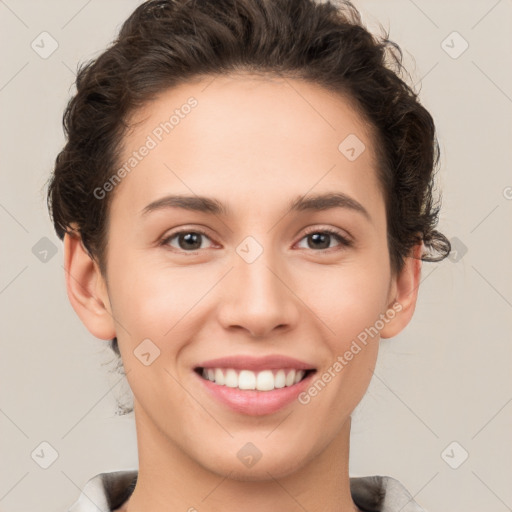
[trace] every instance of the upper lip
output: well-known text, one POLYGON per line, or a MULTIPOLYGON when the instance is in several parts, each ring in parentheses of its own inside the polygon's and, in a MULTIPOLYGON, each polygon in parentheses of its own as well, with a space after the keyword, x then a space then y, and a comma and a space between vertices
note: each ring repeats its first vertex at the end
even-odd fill
POLYGON ((283 355, 270 355, 262 357, 257 357, 246 355, 231 356, 208 360, 196 365, 196 368, 222 368, 245 369, 255 371, 260 371, 268 369, 290 369, 313 370, 315 369, 314 365, 308 363, 300 360, 283 355))

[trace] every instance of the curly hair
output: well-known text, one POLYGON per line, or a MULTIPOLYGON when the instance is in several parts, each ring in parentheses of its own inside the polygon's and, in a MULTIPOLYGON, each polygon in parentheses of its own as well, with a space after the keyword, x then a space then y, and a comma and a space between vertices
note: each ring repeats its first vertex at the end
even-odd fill
MULTIPOLYGON (((305 80, 341 94, 350 101, 369 126, 374 138, 379 180, 382 187, 386 208, 389 253, 392 272, 400 272, 413 246, 422 244, 421 260, 440 261, 450 253, 450 241, 437 229, 440 200, 433 197, 434 179, 439 160, 439 149, 432 117, 418 100, 418 94, 401 78, 407 73, 402 63, 402 50, 386 33, 380 37, 372 34, 364 27, 359 12, 349 1, 279 0, 148 0, 136 8, 122 26, 117 37, 99 57, 79 66, 76 79, 76 94, 70 99, 62 119, 67 143, 58 155, 48 188, 47 204, 58 236, 79 234, 85 248, 105 275, 108 226, 108 211, 114 191, 101 201, 91 192, 108 181, 119 164, 119 156, 132 114, 163 91, 197 77, 218 75, 244 71, 305 80)), ((113 351, 120 356, 116 337, 110 342, 113 351)))

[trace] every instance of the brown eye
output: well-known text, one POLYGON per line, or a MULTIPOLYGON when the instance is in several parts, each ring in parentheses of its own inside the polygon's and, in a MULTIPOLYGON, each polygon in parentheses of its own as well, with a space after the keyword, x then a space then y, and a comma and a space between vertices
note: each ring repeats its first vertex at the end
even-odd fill
POLYGON ((302 240, 308 240, 307 247, 305 248, 316 250, 324 250, 332 248, 330 245, 333 239, 338 242, 338 246, 347 247, 353 245, 348 239, 336 231, 331 229, 325 229, 321 230, 317 229, 316 230, 312 230, 305 235, 302 240))
POLYGON ((203 248, 201 246, 203 237, 209 238, 204 232, 200 231, 182 230, 183 231, 176 232, 167 237, 162 241, 162 245, 169 245, 175 249, 180 250, 186 252, 192 251, 196 251, 203 248), (175 238, 177 242, 177 246, 171 243, 175 238))

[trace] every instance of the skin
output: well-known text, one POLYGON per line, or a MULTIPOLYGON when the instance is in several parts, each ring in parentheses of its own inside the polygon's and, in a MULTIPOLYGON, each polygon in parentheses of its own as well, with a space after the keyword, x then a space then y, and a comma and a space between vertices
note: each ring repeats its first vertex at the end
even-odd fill
POLYGON ((394 337, 409 323, 415 309, 421 266, 418 245, 398 276, 391 273, 383 192, 377 180, 374 148, 369 128, 345 98, 305 81, 238 74, 197 80, 166 91, 139 111, 133 120, 138 123, 126 137, 122 161, 142 145, 154 128, 193 95, 199 103, 116 187, 111 205, 106 280, 77 237, 65 236, 65 263, 69 301, 93 336, 107 340, 117 336, 129 385, 133 392, 139 456, 139 478, 133 494, 122 510, 154 512, 163 510, 238 511, 242 502, 246 511, 359 511, 350 496, 348 471, 350 415, 367 390, 377 358, 380 338, 394 337), (235 412, 209 397, 191 370, 202 361, 233 354, 263 355, 280 353, 309 362, 322 374, 365 328, 371 326, 397 302, 403 308, 307 406, 295 401, 274 414, 255 417, 235 412), (226 217, 174 208, 141 215, 141 210, 152 201, 171 193, 214 197, 229 207, 232 213, 226 217), (340 191, 362 204, 370 218, 348 208, 288 213, 287 203, 299 195, 340 191), (157 244, 179 228, 191 233, 200 227, 208 232, 199 249, 193 250, 176 236, 167 246, 157 244), (331 236, 320 249, 303 230, 319 226, 315 233, 331 227, 354 241, 348 248, 331 236), (349 161, 337 148, 348 134, 355 134, 367 147, 355 161, 349 161), (264 248, 262 254, 250 265, 236 253, 237 246, 250 235, 264 248), (146 337, 159 347, 160 355, 147 367, 132 353, 146 337), (240 462, 236 453, 249 441, 263 453, 261 459, 250 469, 240 462))

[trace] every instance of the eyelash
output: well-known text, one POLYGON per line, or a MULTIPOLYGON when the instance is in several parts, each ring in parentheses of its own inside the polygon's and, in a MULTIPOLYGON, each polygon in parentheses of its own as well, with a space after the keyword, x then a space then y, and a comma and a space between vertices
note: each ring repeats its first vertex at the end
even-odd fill
MULTIPOLYGON (((307 229, 300 241, 312 234, 327 234, 333 236, 343 248, 348 248, 353 246, 353 241, 342 235, 338 231, 331 228, 320 228, 314 227, 307 229)), ((212 238, 204 231, 200 229, 195 228, 193 229, 188 229, 177 231, 164 238, 160 243, 161 246, 169 246, 169 242, 177 236, 181 234, 191 234, 189 233, 200 234, 210 239, 212 238)), ((186 251, 172 247, 171 250, 184 254, 191 253, 191 255, 197 254, 197 251, 203 249, 199 249, 194 251, 186 251)), ((329 251, 337 248, 332 248, 316 250, 314 249, 308 249, 314 252, 320 252, 318 253, 329 251)))

